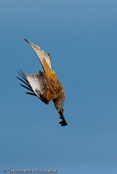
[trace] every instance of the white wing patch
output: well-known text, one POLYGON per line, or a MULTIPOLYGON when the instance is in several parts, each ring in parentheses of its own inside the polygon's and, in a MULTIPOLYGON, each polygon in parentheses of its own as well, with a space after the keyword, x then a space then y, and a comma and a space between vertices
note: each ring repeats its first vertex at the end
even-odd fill
POLYGON ((28 39, 23 39, 27 42, 28 42, 33 49, 37 55, 43 67, 43 59, 45 59, 50 68, 51 70, 52 68, 51 60, 49 54, 47 54, 43 51, 41 49, 39 46, 35 45, 27 40, 28 39))
POLYGON ((36 74, 32 75, 25 75, 26 78, 32 89, 36 95, 40 98, 39 93, 41 94, 43 94, 44 85, 46 82, 47 81, 43 78, 41 78, 40 74, 34 75, 36 74), (38 93, 36 92, 37 90, 38 92, 38 93))

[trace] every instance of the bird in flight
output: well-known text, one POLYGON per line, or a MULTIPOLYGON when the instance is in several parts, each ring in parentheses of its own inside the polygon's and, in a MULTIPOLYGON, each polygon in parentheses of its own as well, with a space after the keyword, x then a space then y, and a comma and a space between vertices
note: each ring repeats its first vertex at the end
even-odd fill
POLYGON ((23 87, 29 90, 31 92, 27 92, 27 94, 33 95, 38 97, 40 100, 46 104, 49 104, 50 101, 53 100, 54 105, 58 112, 62 121, 61 121, 58 123, 62 125, 60 126, 66 126, 67 124, 67 123, 64 117, 63 112, 64 111, 62 107, 63 107, 64 103, 65 96, 65 92, 63 88, 56 75, 54 70, 52 70, 52 66, 51 59, 49 53, 46 54, 44 51, 42 51, 40 47, 30 42, 26 39, 24 37, 24 39, 33 49, 37 55, 40 61, 44 71, 45 72, 41 71, 40 70, 38 74, 28 75, 24 74, 20 69, 21 72, 18 72, 21 77, 17 77, 18 79, 24 83, 25 84, 19 84, 23 87))

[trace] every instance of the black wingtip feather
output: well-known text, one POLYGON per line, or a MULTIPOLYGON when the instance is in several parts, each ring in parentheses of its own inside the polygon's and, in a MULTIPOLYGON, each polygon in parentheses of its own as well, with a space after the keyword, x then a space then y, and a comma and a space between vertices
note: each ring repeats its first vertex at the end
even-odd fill
POLYGON ((26 94, 37 96, 35 93, 26 92, 26 94))
MULTIPOLYGON (((30 86, 26 78, 24 73, 20 69, 21 73, 17 71, 19 74, 24 79, 27 86, 30 86), (22 74, 21 74, 22 73, 22 74)), ((23 82, 24 82, 24 81, 23 82)))
POLYGON ((36 94, 33 91, 25 76, 25 74, 20 70, 20 72, 19 71, 17 71, 22 78, 22 79, 19 77, 16 76, 17 79, 19 79, 20 81, 23 82, 25 85, 22 84, 20 84, 23 87, 29 90, 29 91, 31 91, 32 93, 27 92, 27 94, 31 95, 36 96, 36 94), (27 85, 25 86, 25 85, 27 85), (21 72, 21 73, 20 72, 21 72))
POLYGON ((28 82, 26 82, 20 78, 16 76, 16 77, 26 85, 30 87, 29 83, 28 85, 27 83, 28 82))
POLYGON ((31 91, 33 90, 28 87, 21 84, 20 83, 21 86, 31 91))
POLYGON ((24 37, 24 39, 27 43, 31 43, 26 39, 24 37))

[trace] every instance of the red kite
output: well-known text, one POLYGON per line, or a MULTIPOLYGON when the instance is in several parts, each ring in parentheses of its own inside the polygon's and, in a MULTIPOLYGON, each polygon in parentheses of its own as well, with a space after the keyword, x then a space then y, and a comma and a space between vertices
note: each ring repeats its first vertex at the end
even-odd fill
POLYGON ((26 93, 28 94, 37 96, 40 100, 46 104, 50 104, 49 103, 52 99, 54 103, 54 105, 60 115, 60 118, 63 120, 59 122, 61 125, 62 126, 66 126, 67 124, 67 123, 64 117, 63 112, 64 111, 62 107, 63 107, 64 104, 65 94, 64 90, 56 75, 54 70, 52 70, 52 65, 50 56, 47 52, 47 55, 44 51, 43 52, 39 46, 35 45, 27 40, 25 39, 24 39, 33 49, 37 55, 42 65, 44 72, 40 70, 38 74, 28 75, 24 74, 21 70, 21 74, 20 72, 17 72, 21 75, 22 79, 18 77, 17 78, 22 81, 25 85, 19 84, 23 87, 31 91, 26 93))

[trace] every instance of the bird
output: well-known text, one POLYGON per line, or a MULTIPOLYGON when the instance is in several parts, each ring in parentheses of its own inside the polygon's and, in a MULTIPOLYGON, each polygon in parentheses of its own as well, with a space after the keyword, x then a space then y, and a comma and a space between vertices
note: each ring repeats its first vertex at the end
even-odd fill
POLYGON ((65 98, 65 92, 63 87, 59 81, 56 74, 54 70, 52 70, 52 64, 50 56, 50 54, 43 51, 41 49, 38 45, 35 45, 31 42, 24 38, 25 41, 31 46, 38 57, 43 68, 43 71, 39 70, 39 73, 37 74, 28 75, 24 74, 21 70, 19 71, 18 72, 20 76, 21 77, 15 76, 24 84, 19 84, 23 87, 29 90, 31 92, 26 92, 26 94, 37 96, 43 103, 48 104, 52 100, 56 109, 59 114, 61 121, 58 123, 62 126, 66 126, 67 124, 63 113, 64 111, 63 107, 65 98))

